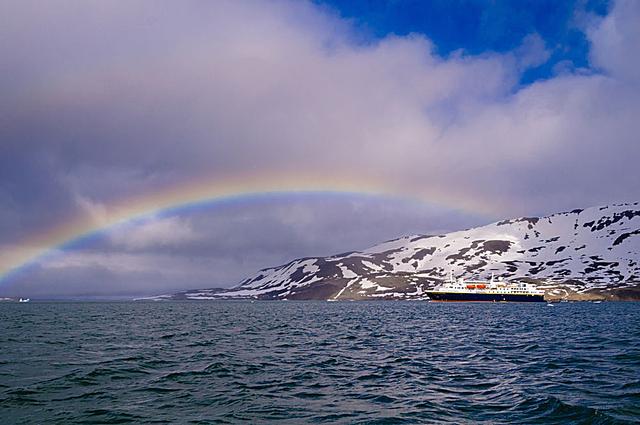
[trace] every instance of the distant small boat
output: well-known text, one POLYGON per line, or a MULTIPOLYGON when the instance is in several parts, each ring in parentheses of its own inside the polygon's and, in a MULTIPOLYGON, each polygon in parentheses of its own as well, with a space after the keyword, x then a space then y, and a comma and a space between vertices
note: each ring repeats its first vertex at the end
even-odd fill
POLYGON ((24 298, 21 298, 17 301, 20 303, 25 303, 30 302, 30 299, 28 298, 22 299, 24 298))
POLYGON ((601 300, 596 300, 598 301, 593 301, 593 303, 597 304, 601 303, 601 300))
POLYGON ((550 303, 548 303, 547 306, 552 306, 550 307, 556 306, 554 304, 550 303))

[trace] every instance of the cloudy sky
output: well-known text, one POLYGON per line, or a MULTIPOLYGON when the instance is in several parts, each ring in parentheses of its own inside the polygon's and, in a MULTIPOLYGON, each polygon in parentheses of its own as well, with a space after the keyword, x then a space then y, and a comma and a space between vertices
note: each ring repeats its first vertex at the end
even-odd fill
POLYGON ((142 295, 196 287, 232 286, 258 270, 304 256, 325 255, 358 249, 405 234, 443 232, 471 227, 506 217, 551 213, 581 207, 640 199, 640 174, 636 170, 640 156, 640 2, 630 0, 613 2, 415 1, 142 1, 0 0, 0 270, 0 296, 142 295), (166 191, 187 192, 194 183, 219 187, 240 178, 246 183, 232 198, 191 199, 186 205, 160 203, 166 191), (129 220, 115 212, 118 205, 144 204, 146 215, 129 220), (80 222, 93 232, 83 236, 71 224, 80 222), (54 240, 38 236, 67 228, 54 240))

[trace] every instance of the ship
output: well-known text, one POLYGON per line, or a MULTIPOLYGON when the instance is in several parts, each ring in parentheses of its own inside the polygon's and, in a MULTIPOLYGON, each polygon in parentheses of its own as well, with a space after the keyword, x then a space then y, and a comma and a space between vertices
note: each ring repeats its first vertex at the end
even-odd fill
POLYGON ((472 302, 544 302, 544 291, 538 289, 533 285, 529 283, 520 281, 510 282, 505 281, 500 277, 496 281, 492 275, 489 281, 476 280, 465 280, 459 277, 456 281, 451 274, 451 278, 430 291, 425 291, 431 301, 472 302))

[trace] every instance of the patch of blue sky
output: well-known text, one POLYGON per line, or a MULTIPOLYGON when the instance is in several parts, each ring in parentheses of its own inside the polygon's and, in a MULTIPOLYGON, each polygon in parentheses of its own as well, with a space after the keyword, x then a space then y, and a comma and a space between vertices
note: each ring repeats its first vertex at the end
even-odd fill
POLYGON ((411 0, 316 0, 316 2, 332 8, 343 17, 351 20, 367 37, 381 38, 393 33, 401 36, 413 33, 423 34, 433 42, 438 55, 445 57, 453 52, 461 50, 466 54, 477 55, 488 52, 506 52, 516 50, 528 35, 537 34, 541 37, 549 54, 548 59, 543 63, 525 70, 521 75, 520 84, 525 85, 553 76, 560 72, 580 70, 589 70, 589 42, 581 27, 580 18, 589 14, 604 16, 610 8, 610 0, 411 0))

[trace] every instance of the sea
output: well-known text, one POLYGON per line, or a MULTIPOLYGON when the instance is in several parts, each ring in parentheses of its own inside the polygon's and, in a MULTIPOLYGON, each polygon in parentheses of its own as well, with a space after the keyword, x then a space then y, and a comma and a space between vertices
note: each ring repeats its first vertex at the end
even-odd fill
POLYGON ((255 301, 171 301, 163 302, 54 302, 0 303, 0 424, 113 424, 134 423, 173 424, 307 424, 617 424, 640 423, 640 303, 561 303, 549 306, 545 303, 432 303, 421 301, 333 302, 255 301))

